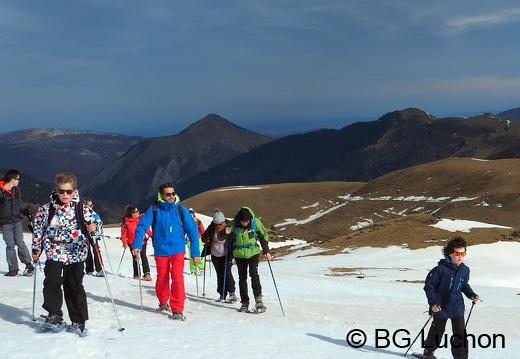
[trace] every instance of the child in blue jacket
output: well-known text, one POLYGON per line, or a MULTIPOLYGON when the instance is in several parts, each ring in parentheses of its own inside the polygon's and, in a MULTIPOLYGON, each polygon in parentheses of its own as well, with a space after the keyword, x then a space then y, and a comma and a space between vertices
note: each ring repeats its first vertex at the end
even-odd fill
POLYGON ((480 297, 473 291, 469 284, 470 270, 463 262, 467 247, 466 242, 462 237, 458 236, 448 242, 442 251, 445 257, 439 261, 437 266, 430 271, 426 278, 424 288, 430 309, 430 314, 433 314, 433 321, 426 339, 423 344, 424 349, 423 358, 434 358, 434 352, 440 345, 448 319, 451 319, 452 326, 451 351, 454 359, 468 359, 468 347, 465 332, 464 314, 465 308, 462 293, 476 304, 480 297))

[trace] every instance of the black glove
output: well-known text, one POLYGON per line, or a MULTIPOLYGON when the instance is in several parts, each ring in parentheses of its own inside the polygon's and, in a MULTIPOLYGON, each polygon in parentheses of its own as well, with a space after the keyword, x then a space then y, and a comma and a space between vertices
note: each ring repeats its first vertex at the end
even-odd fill
POLYGON ((29 209, 28 207, 24 207, 22 211, 22 214, 27 217, 31 220, 32 215, 30 214, 29 209))

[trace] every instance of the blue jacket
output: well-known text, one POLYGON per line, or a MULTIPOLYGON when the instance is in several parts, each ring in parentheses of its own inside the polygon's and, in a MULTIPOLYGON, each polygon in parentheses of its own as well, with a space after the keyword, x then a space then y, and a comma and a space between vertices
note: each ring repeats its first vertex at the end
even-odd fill
MULTIPOLYGON (((159 256, 169 256, 185 252, 185 232, 190 241, 192 252, 192 257, 200 257, 200 252, 198 238, 199 238, 197 225, 186 208, 177 202, 171 204, 166 201, 157 201, 156 221, 153 227, 153 239, 154 255, 159 256), (181 221, 178 206, 183 213, 183 221, 181 221)), ((139 221, 135 233, 135 238, 143 238, 146 232, 153 222, 153 206, 150 206, 139 221)), ((142 242, 137 240, 134 244, 134 249, 142 250, 142 242)))
POLYGON ((449 257, 439 261, 437 266, 430 271, 425 280, 424 290, 430 307, 436 303, 442 310, 434 314, 435 318, 444 319, 459 317, 464 315, 465 308, 462 293, 470 299, 476 295, 469 284, 470 269, 463 263, 458 266, 453 265, 449 257))

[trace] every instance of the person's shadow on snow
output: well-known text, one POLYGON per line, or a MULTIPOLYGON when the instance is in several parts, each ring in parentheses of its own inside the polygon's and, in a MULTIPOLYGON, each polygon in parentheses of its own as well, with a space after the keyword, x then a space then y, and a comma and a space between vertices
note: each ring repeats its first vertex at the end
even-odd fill
POLYGON ((389 354, 395 355, 403 357, 403 353, 399 353, 388 349, 382 348, 378 348, 368 345, 364 345, 359 348, 354 348, 349 346, 345 338, 338 339, 327 337, 323 335, 311 333, 307 333, 307 335, 327 342, 348 348, 362 352, 373 352, 389 354))
POLYGON ((15 324, 23 324, 35 329, 36 330, 38 329, 40 324, 35 320, 33 320, 32 315, 28 312, 22 309, 15 307, 10 306, 0 303, 0 318, 8 322, 15 324))

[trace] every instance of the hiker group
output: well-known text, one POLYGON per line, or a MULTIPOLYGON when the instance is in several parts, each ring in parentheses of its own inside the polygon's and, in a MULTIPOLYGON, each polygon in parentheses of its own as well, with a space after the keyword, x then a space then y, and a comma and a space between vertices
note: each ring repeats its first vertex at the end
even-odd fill
MULTIPOLYGON (((214 210, 212 223, 205 229, 193 210, 181 204, 173 183, 164 183, 159 187, 156 201, 141 215, 138 208, 133 205, 126 205, 121 226, 121 240, 125 251, 128 247, 132 255, 134 280, 153 281, 146 252, 149 240, 153 240, 154 256, 156 267, 155 292, 158 302, 157 311, 167 311, 170 319, 184 320, 184 304, 186 297, 184 282, 184 258, 187 246, 190 259, 190 271, 197 276, 205 273, 206 264, 204 258, 211 255, 211 261, 217 274, 218 301, 236 303, 235 284, 231 268, 236 261, 239 277, 240 311, 249 311, 250 299, 248 292, 247 278, 249 273, 254 297, 253 311, 262 313, 266 309, 262 301, 262 289, 258 272, 259 256, 261 252, 269 262, 272 258, 269 251, 267 230, 249 207, 241 207, 234 218, 228 221, 219 209, 214 210)), ((2 189, 1 216, 2 234, 7 246, 6 255, 9 267, 6 276, 16 277, 19 272, 15 246, 18 246, 18 257, 27 266, 23 274, 27 276, 35 275, 35 264, 40 265, 40 256, 44 254, 43 308, 48 312, 43 327, 56 331, 65 330, 75 332, 82 336, 86 333, 85 323, 89 318, 86 293, 83 284, 84 273, 106 277, 98 241, 103 238, 103 223, 99 215, 94 211, 92 201, 80 198, 77 179, 73 173, 63 172, 56 175, 50 201, 40 206, 33 216, 24 205, 18 187, 20 173, 16 170, 8 171, 0 184, 2 189), (33 239, 30 253, 23 241, 22 215, 28 216, 33 239), (65 301, 71 324, 67 325, 63 318, 62 302, 65 301)))
MULTIPOLYGON (((127 204, 121 226, 121 235, 124 251, 128 248, 132 254, 134 279, 152 281, 146 250, 149 240, 153 241, 156 275, 155 292, 158 302, 157 310, 168 312, 170 319, 184 320, 184 305, 186 298, 184 283, 184 259, 187 245, 190 259, 190 272, 196 276, 205 275, 206 264, 202 259, 210 255, 217 277, 218 301, 230 303, 241 301, 240 312, 249 312, 251 302, 247 280, 249 275, 254 299, 253 311, 259 313, 265 311, 258 268, 261 252, 270 265, 271 258, 267 230, 251 208, 243 205, 229 221, 218 208, 214 209, 212 221, 205 229, 193 210, 182 205, 173 183, 164 183, 159 187, 157 199, 142 215, 136 206, 127 204), (237 266, 239 298, 235 295, 236 285, 231 269, 234 262, 237 266)), ((19 272, 16 248, 18 246, 18 257, 25 267, 22 275, 36 277, 34 264, 39 264, 40 255, 45 253, 45 262, 43 288, 43 307, 47 312, 44 327, 57 331, 65 329, 83 336, 86 331, 85 322, 89 319, 86 294, 83 284, 84 274, 94 271, 94 265, 99 276, 104 276, 109 290, 98 242, 103 236, 103 224, 92 203, 87 203, 79 197, 77 178, 71 173, 63 172, 56 176, 50 202, 41 205, 33 216, 23 204, 19 189, 20 171, 10 169, 0 181, 0 223, 6 247, 7 277, 16 277, 19 272), (22 216, 28 216, 33 239, 30 253, 23 240, 22 216), (65 324, 62 310, 64 296, 71 324, 65 324), (92 248, 92 262, 85 264, 92 248)), ((426 276, 424 289, 429 307, 430 317, 424 327, 433 319, 428 335, 423 344, 424 352, 418 355, 422 358, 435 358, 434 353, 439 345, 449 318, 454 336, 451 343, 453 358, 468 359, 468 349, 465 337, 464 308, 463 294, 475 304, 481 299, 469 285, 469 269, 463 262, 467 249, 466 240, 456 236, 444 246, 442 252, 444 257, 426 276)))

